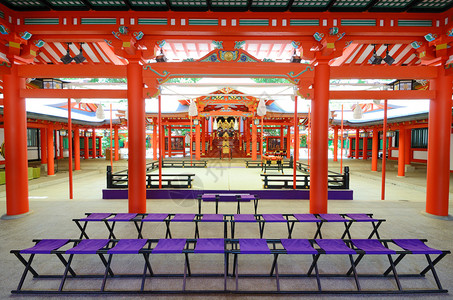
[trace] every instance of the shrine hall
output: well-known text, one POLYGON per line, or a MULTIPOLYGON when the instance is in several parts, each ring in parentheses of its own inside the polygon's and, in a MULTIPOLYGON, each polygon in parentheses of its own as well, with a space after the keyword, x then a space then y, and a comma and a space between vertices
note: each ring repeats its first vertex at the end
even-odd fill
POLYGON ((77 299, 80 295, 111 298, 175 295, 179 297, 286 297, 290 294, 314 298, 362 297, 400 299, 402 294, 415 298, 448 298, 453 288, 453 237, 451 227, 453 152, 452 102, 453 88, 453 0, 186 0, 0 0, 0 204, 1 298, 65 295, 65 299, 77 299))

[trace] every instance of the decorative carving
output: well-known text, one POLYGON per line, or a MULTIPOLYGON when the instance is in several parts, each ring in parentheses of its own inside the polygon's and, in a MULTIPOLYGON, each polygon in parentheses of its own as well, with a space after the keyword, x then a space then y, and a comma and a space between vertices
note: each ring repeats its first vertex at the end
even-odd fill
POLYGON ((242 53, 239 58, 238 62, 256 62, 258 61, 254 59, 247 55, 243 53, 242 53))
POLYGON ((220 60, 225 61, 229 61, 236 60, 238 55, 238 51, 237 50, 235 51, 219 51, 220 59, 220 60))
POLYGON ((43 45, 44 47, 45 42, 41 40, 35 40, 34 43, 36 47, 41 48, 43 45))
POLYGON ((223 49, 223 41, 212 41, 212 43, 216 49, 223 49))
POLYGON ((264 57, 263 62, 276 62, 274 60, 266 58, 265 59, 264 57))
POLYGON ((247 42, 243 41, 235 41, 235 45, 234 49, 242 49, 242 48, 245 44, 247 42))
POLYGON ((300 47, 300 42, 294 41, 292 41, 291 44, 292 47, 296 49, 300 47))
POLYGON ((192 58, 186 58, 188 59, 184 59, 183 62, 192 62, 196 61, 192 58))
POLYGON ((159 48, 162 48, 166 43, 166 41, 164 40, 159 40, 161 41, 157 41, 156 44, 159 48))
POLYGON ((133 35, 134 36, 136 40, 140 40, 144 37, 144 33, 141 31, 137 32, 134 32, 133 35))
POLYGON ((200 61, 202 62, 220 62, 219 58, 217 57, 217 53, 214 53, 205 58, 200 61))

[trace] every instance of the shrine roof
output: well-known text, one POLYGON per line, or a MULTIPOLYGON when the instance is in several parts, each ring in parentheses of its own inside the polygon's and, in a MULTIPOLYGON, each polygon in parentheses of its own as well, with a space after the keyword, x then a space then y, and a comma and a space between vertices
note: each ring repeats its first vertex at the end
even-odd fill
POLYGON ((453 6, 453 0, 423 0, 419 1, 409 0, 318 0, 239 0, 232 1, 228 0, 195 0, 191 1, 173 0, 157 0, 153 1, 129 0, 9 0, 0 0, 1 3, 14 10, 19 11, 44 11, 48 10, 63 11, 81 11, 85 10, 106 11, 196 11, 206 11, 229 12, 243 11, 256 12, 322 12, 326 11, 335 12, 433 12, 444 12, 453 6))

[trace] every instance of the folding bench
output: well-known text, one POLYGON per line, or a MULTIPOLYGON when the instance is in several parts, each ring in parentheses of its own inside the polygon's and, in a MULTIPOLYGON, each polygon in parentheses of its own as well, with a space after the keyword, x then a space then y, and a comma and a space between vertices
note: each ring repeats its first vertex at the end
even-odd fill
MULTIPOLYGON (((177 239, 161 239, 152 250, 152 255, 159 254, 172 254, 183 253, 185 257, 182 291, 186 291, 186 282, 187 276, 196 276, 197 274, 193 274, 190 268, 189 255, 190 253, 199 254, 224 254, 224 274, 198 274, 201 277, 214 277, 223 276, 224 280, 224 291, 226 291, 227 285, 227 258, 225 252, 225 239, 199 239, 195 240, 177 239), (193 249, 189 249, 191 245, 195 245, 193 249)), ((190 291, 194 293, 198 291, 190 291)), ((197 292, 203 292, 202 290, 197 292)))
POLYGON ((224 224, 224 238, 227 238, 227 225, 228 221, 226 217, 230 215, 212 214, 170 214, 171 217, 167 223, 167 231, 166 238, 168 237, 172 238, 170 224, 174 222, 191 222, 195 223, 195 231, 194 238, 200 238, 199 229, 199 222, 203 223, 208 222, 212 223, 215 222, 224 224))
POLYGON ((218 206, 219 202, 237 202, 237 214, 240 214, 240 202, 249 202, 253 200, 254 209, 254 213, 256 214, 258 205, 259 198, 255 195, 245 194, 203 194, 198 196, 197 201, 198 199, 198 213, 201 214, 202 212, 202 202, 215 202, 215 213, 218 214, 218 206))
MULTIPOLYGON (((341 236, 341 240, 347 236, 350 240, 351 236, 350 229, 352 225, 357 222, 366 223, 371 223, 373 228, 372 231, 368 237, 370 240, 375 234, 378 239, 380 238, 378 230, 381 224, 386 219, 377 219, 372 217, 372 214, 293 214, 294 218, 299 222, 311 223, 313 222, 317 224, 317 229, 315 233, 314 238, 322 238, 322 234, 321 230, 322 226, 325 222, 332 222, 343 223, 346 228, 341 236)), ((289 236, 291 238, 294 227, 295 222, 293 222, 289 228, 289 236)))
MULTIPOLYGON (((133 213, 87 213, 87 217, 79 219, 73 219, 77 226, 81 232, 80 239, 84 238, 89 239, 88 234, 87 236, 86 230, 88 223, 93 222, 103 222, 106 226, 109 233, 108 239, 116 239, 114 232, 116 222, 128 222, 132 221, 137 220, 137 215, 139 214, 133 213), (83 226, 79 223, 83 221, 83 226)), ((137 222, 134 223, 138 231, 139 230, 137 222)))
POLYGON ((155 222, 159 223, 161 222, 165 222, 166 228, 166 233, 165 238, 169 238, 169 214, 161 213, 150 213, 145 215, 142 219, 134 221, 135 224, 136 222, 136 226, 138 231, 138 238, 141 239, 143 238, 142 232, 144 223, 149 222, 155 222), (140 222, 140 225, 138 225, 138 222, 140 222))

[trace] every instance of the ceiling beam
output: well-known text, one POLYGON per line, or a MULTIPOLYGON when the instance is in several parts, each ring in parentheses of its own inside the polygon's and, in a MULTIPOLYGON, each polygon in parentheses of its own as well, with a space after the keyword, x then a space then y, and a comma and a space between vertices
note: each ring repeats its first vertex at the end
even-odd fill
POLYGON ((18 67, 18 76, 26 78, 126 78, 126 66, 120 66, 103 64, 97 65, 80 65, 82 64, 66 65, 61 64, 57 65, 52 65, 24 65, 18 67))

